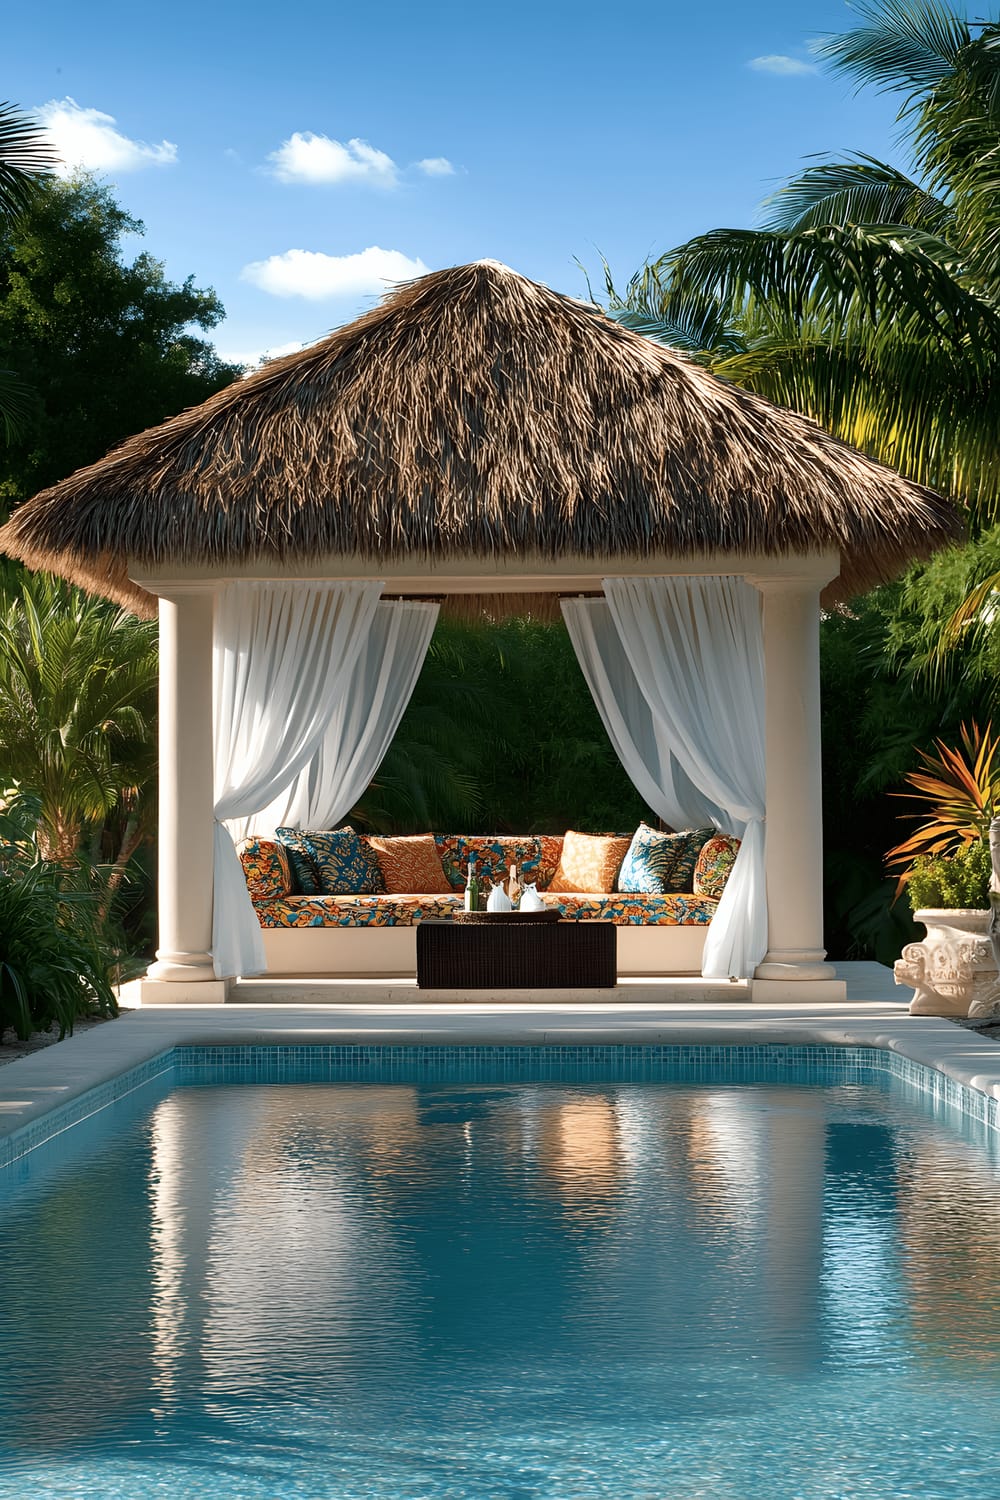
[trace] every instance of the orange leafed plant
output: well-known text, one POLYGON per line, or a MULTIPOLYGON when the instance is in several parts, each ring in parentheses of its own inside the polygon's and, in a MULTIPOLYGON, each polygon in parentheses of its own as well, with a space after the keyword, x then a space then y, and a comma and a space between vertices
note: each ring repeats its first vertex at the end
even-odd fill
POLYGON ((926 818, 910 837, 887 853, 887 866, 902 870, 900 885, 905 883, 914 859, 920 856, 950 856, 980 840, 988 841, 990 824, 1000 809, 1000 739, 993 737, 991 723, 982 732, 974 721, 971 726, 961 725, 961 747, 952 749, 940 740, 935 740, 935 753, 919 752, 923 767, 904 778, 913 790, 890 794, 922 804, 919 811, 901 816, 926 818))

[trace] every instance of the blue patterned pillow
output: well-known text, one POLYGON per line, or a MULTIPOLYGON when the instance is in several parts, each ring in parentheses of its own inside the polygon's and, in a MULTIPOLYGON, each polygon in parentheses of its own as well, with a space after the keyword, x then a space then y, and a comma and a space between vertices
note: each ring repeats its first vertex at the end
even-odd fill
POLYGON ((293 883, 293 893, 297 895, 318 895, 322 893, 319 872, 314 860, 303 845, 300 829, 292 827, 283 827, 275 829, 275 839, 287 850, 293 883))
POLYGON ((378 894, 384 892, 384 884, 377 860, 369 845, 349 825, 340 829, 317 831, 288 828, 276 829, 276 836, 288 849, 294 872, 303 895, 378 894), (306 889, 306 881, 314 885, 314 889, 306 889))
POLYGON ((691 835, 687 832, 665 834, 642 822, 636 831, 619 873, 617 887, 620 892, 627 893, 665 894, 675 889, 671 882, 678 864, 686 852, 691 835))

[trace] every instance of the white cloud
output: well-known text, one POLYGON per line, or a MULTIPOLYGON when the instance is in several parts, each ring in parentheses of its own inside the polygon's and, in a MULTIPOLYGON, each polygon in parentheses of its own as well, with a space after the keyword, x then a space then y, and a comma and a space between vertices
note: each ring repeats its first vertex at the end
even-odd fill
POLYGON ((345 144, 326 136, 307 132, 296 132, 267 158, 274 175, 281 181, 314 184, 326 184, 348 182, 367 182, 389 187, 397 184, 397 168, 391 157, 359 138, 353 138, 345 144))
POLYGON ((454 175, 455 169, 453 165, 447 158, 440 157, 422 159, 415 164, 418 170, 429 176, 441 176, 454 175))
POLYGON ((80 168, 104 172, 128 172, 151 166, 169 165, 177 161, 177 146, 165 139, 157 146, 131 139, 117 131, 115 117, 95 109, 82 107, 71 97, 60 100, 52 100, 39 108, 37 113, 60 157, 59 174, 65 176, 80 168))
POLYGON ((287 297, 296 296, 317 300, 385 291, 387 284, 407 280, 426 274, 429 268, 418 258, 412 259, 397 250, 385 250, 372 245, 359 253, 340 256, 295 249, 246 265, 240 274, 242 279, 273 295, 287 297))
POLYGON ((747 65, 754 70, 780 76, 795 76, 814 73, 818 71, 817 65, 788 56, 779 54, 761 56, 751 59, 747 65))
POLYGON ((281 345, 242 351, 217 349, 219 358, 228 363, 240 365, 252 369, 256 368, 262 361, 276 359, 288 354, 299 352, 305 347, 300 341, 293 341, 281 345))

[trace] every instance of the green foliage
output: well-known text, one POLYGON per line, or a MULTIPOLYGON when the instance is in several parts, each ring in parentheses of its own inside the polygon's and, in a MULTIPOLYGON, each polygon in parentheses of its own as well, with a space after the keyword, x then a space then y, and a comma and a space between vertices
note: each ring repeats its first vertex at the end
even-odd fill
POLYGON ((981 840, 972 843, 951 856, 919 856, 914 863, 907 883, 907 893, 913 911, 930 908, 983 910, 989 908, 992 867, 988 843, 981 840))
POLYGON ((918 751, 920 767, 904 778, 911 791, 894 794, 920 804, 920 812, 908 815, 924 819, 917 831, 887 854, 888 867, 902 868, 904 881, 916 855, 952 856, 972 844, 988 839, 990 826, 1000 805, 1000 742, 993 736, 991 724, 983 731, 974 723, 960 727, 960 744, 955 748, 936 738, 933 751, 918 751))
POLYGON ((27 868, 0 862, 0 1034, 10 1026, 21 1040, 57 1024, 60 1037, 72 1031, 75 1020, 89 1014, 115 1015, 117 1008, 96 895, 78 886, 74 889, 72 876, 57 866, 40 864, 27 868))
POLYGON ((521 619, 494 624, 466 624, 443 620, 436 630, 421 677, 383 765, 357 811, 358 820, 387 831, 564 832, 567 826, 592 831, 634 828, 641 817, 652 817, 631 786, 606 736, 563 624, 521 619))
POLYGON ((22 413, 16 438, 0 454, 0 494, 10 502, 27 496, 99 457, 123 439, 203 399, 232 381, 240 371, 220 361, 210 344, 191 333, 191 325, 206 330, 218 324, 224 312, 214 291, 195 288, 191 276, 179 285, 167 281, 162 264, 146 252, 129 262, 122 251, 125 237, 142 233, 142 226, 115 202, 108 190, 87 177, 70 182, 51 180, 36 192, 17 219, 0 228, 0 367, 13 371, 32 395, 30 410, 22 413))
POLYGON ((156 626, 140 622, 123 610, 40 575, 23 574, 0 598, 0 786, 37 800, 39 846, 46 856, 67 862, 77 855, 85 835, 115 824, 129 847, 112 851, 115 862, 123 865, 147 829, 155 783, 155 715, 157 691, 156 626))
POLYGON ((865 25, 825 41, 820 50, 833 66, 866 85, 903 94, 900 119, 913 156, 912 173, 862 154, 809 167, 770 198, 759 230, 717 229, 695 238, 635 273, 620 296, 607 276, 610 311, 650 335, 697 351, 718 373, 815 418, 828 429, 905 473, 965 502, 975 528, 1000 518, 1000 476, 995 435, 1000 428, 1000 383, 994 378, 1000 346, 1000 172, 1000 22, 972 25, 935 0, 870 0, 859 6, 865 25))
POLYGON ((13 219, 31 203, 38 189, 55 164, 55 154, 48 137, 37 122, 8 101, 0 104, 0 218, 13 219))

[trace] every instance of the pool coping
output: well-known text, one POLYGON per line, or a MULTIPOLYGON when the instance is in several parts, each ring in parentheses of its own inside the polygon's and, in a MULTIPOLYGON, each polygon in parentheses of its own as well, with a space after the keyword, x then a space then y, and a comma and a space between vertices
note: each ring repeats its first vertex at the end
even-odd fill
POLYGON ((161 1007, 137 1011, 19 1059, 0 1069, 0 1162, 20 1154, 22 1131, 33 1147, 46 1137, 44 1118, 95 1090, 94 1109, 121 1095, 114 1082, 139 1069, 139 1081, 156 1073, 158 1060, 177 1047, 298 1045, 401 1046, 592 1045, 809 1045, 875 1047, 927 1067, 965 1088, 1000 1103, 1000 1043, 938 1017, 911 1017, 902 1003, 863 1002, 800 1006, 690 1005, 615 1002, 589 1005, 465 1004, 460 1009, 444 1004, 199 1006, 161 1007))

